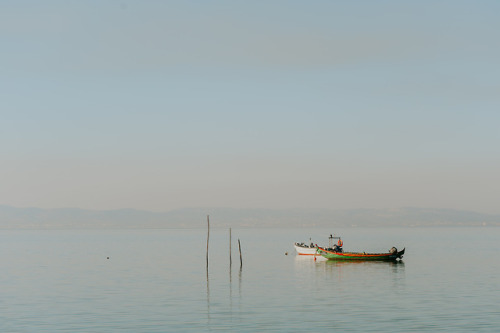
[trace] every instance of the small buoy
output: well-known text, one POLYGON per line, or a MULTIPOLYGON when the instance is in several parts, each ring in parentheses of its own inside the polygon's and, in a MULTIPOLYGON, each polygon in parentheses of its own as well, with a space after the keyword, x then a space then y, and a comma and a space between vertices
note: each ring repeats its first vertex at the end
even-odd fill
POLYGON ((288 252, 285 252, 285 255, 288 255, 288 252))
POLYGON ((314 261, 316 261, 316 256, 314 256, 314 261))

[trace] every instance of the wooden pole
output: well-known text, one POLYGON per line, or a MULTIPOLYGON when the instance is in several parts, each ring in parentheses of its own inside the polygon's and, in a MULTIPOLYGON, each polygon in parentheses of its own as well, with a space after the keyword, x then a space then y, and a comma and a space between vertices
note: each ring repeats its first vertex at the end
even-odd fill
POLYGON ((209 261, 209 236, 210 230, 209 215, 207 215, 207 228, 208 226, 207 235, 207 242, 206 259, 206 263, 207 271, 208 273, 209 261))
POLYGON ((231 245, 231 228, 229 228, 229 253, 230 269, 232 265, 231 245))
POLYGON ((238 239, 238 243, 240 258, 240 269, 242 266, 242 257, 241 248, 240 239, 238 239))

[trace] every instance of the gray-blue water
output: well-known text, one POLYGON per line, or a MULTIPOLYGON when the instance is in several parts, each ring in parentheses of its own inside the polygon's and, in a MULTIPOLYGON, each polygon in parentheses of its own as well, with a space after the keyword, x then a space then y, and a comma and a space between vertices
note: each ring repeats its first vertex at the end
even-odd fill
POLYGON ((500 228, 411 228, 335 229, 232 229, 232 266, 229 270, 229 230, 211 229, 208 283, 206 269, 206 230, 134 230, 48 231, 0 230, 0 332, 179 332, 228 331, 323 332, 335 330, 339 332, 401 332, 405 331, 500 332, 500 228), (343 236, 345 250, 383 252, 394 246, 407 249, 402 263, 339 263, 295 256, 293 241, 309 241, 310 236, 315 243, 326 245, 330 232, 343 236), (242 244, 243 265, 240 271, 237 238, 242 244))

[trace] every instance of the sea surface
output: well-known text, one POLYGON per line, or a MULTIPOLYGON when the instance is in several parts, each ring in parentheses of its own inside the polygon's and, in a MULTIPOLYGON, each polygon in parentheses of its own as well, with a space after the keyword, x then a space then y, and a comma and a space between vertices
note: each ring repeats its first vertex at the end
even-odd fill
POLYGON ((202 228, 195 230, 164 229, 158 230, 0 230, 0 332, 206 332, 210 331, 249 332, 494 332, 500 332, 500 228, 372 228, 320 229, 232 229, 230 265, 229 229, 210 229, 208 274, 206 263, 207 230, 202 228), (292 246, 295 241, 327 245, 330 233, 343 237, 345 251, 387 252, 392 246, 407 250, 401 263, 369 262, 335 262, 296 255, 292 246), (241 244, 242 266, 238 249, 238 238, 241 244))

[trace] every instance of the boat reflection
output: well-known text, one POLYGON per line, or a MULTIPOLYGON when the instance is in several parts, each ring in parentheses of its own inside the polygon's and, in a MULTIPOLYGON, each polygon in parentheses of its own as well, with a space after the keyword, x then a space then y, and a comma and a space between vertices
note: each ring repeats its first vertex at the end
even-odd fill
POLYGON ((395 286, 405 279, 405 263, 402 261, 393 262, 379 261, 341 261, 327 260, 322 262, 317 262, 315 266, 315 277, 320 280, 331 281, 342 285, 362 283, 381 283, 381 281, 389 282, 395 286))
POLYGON ((345 287, 350 284, 363 283, 370 283, 383 281, 388 282, 395 286, 399 285, 405 278, 405 265, 404 261, 344 261, 328 260, 324 258, 317 258, 315 261, 312 257, 296 256, 294 263, 297 278, 304 283, 320 283, 320 284, 333 282, 338 287, 343 286, 345 287))
POLYGON ((403 266, 403 268, 405 264, 403 260, 395 261, 373 261, 351 260, 353 261, 347 260, 328 260, 324 259, 324 264, 336 267, 351 266, 361 265, 361 266, 365 265, 366 266, 385 266, 383 267, 390 266, 388 267, 397 266, 403 266))

